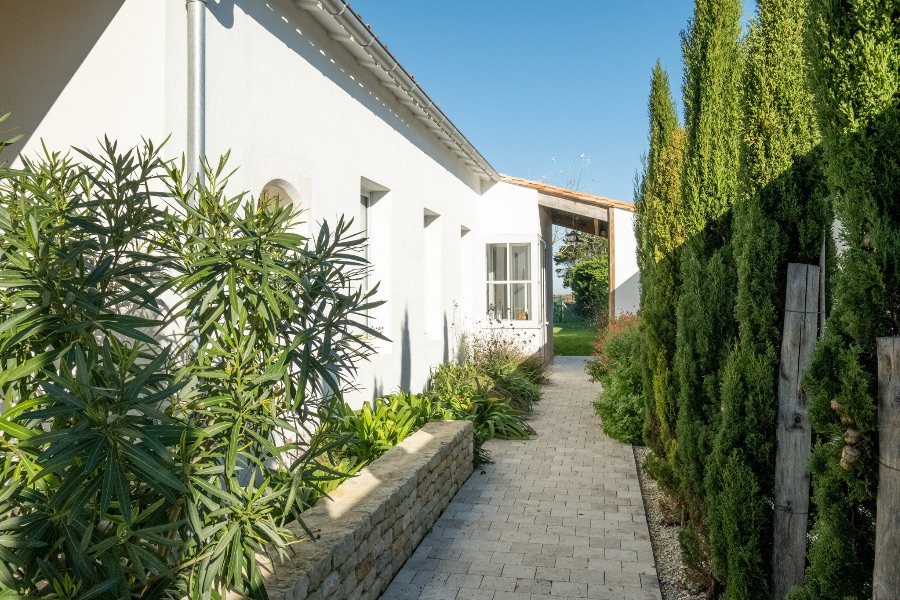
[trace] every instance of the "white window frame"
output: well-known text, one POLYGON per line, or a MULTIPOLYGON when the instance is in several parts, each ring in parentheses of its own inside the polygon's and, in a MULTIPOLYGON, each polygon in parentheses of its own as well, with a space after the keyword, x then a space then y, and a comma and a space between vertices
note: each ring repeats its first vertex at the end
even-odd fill
POLYGON ((485 300, 484 310, 490 321, 519 325, 532 325, 540 320, 535 314, 535 293, 537 285, 535 267, 535 249, 540 240, 534 239, 509 239, 505 240, 488 241, 485 244, 485 280, 484 284, 485 300), (496 315, 496 310, 492 313, 490 309, 490 286, 506 285, 507 311, 513 311, 511 287, 517 284, 526 284, 528 314, 526 319, 514 319, 511 314, 503 315, 498 319, 496 315), (525 244, 528 248, 528 270, 529 280, 509 279, 511 266, 511 246, 521 246, 525 244), (506 280, 489 279, 489 251, 491 246, 506 246, 506 280))

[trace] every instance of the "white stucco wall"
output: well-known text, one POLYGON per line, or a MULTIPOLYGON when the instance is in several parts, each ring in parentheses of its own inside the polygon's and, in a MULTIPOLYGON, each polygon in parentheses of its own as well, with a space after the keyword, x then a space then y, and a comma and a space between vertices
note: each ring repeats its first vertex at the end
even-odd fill
MULTIPOLYGON (((372 325, 383 327, 391 342, 380 343, 372 361, 361 364, 352 404, 401 388, 419 392, 426 384, 430 367, 455 355, 457 333, 485 314, 485 241, 516 238, 534 242, 533 264, 538 265, 541 224, 534 191, 498 183, 482 194, 482 181, 426 129, 425 125, 304 10, 287 0, 209 3, 207 19, 207 156, 214 160, 230 149, 230 165, 239 169, 229 182, 232 193, 246 190, 256 195, 272 180, 292 194, 311 222, 332 221, 340 214, 360 216, 360 193, 363 186, 375 192, 369 214, 373 281, 381 281, 380 297, 388 302, 371 313, 372 325)), ((8 160, 20 151, 33 156, 43 139, 52 149, 64 149, 71 145, 96 148, 96 139, 106 134, 120 141, 120 148, 136 144, 142 136, 159 141, 171 135, 164 155, 179 159, 185 149, 186 109, 186 30, 184 0, 86 0, 66 10, 52 3, 12 0, 13 37, 0 36, 0 110, 24 114, 30 137, 3 155, 8 160), (48 85, 33 85, 34 69, 54 64, 50 47, 72 48, 48 85), (6 81, 31 81, 18 87, 6 81)), ((532 305, 541 306, 540 286, 534 286, 532 305)), ((540 333, 542 322, 537 318, 525 325, 540 333)))
POLYGON ((480 240, 481 254, 475 266, 479 278, 476 284, 476 302, 472 313, 478 316, 475 324, 480 327, 486 326, 487 300, 486 245, 494 243, 531 243, 532 296, 530 320, 502 322, 499 326, 522 332, 521 339, 528 353, 552 352, 552 346, 548 346, 547 324, 548 312, 552 312, 552 300, 548 303, 547 286, 552 284, 552 266, 548 259, 547 251, 549 232, 549 222, 537 206, 537 190, 499 182, 486 191, 480 205, 480 240))
POLYGON ((615 266, 613 279, 614 301, 613 314, 617 316, 625 312, 637 313, 640 299, 639 274, 637 260, 637 245, 634 230, 634 212, 615 208, 610 208, 613 219, 614 233, 613 237, 615 266))
POLYGON ((56 2, 28 0, 4 0, 2 7, 3 32, 0 39, 0 114, 12 113, 1 128, 14 127, 27 136, 24 140, 7 148, 0 159, 9 162, 20 152, 33 157, 41 152, 41 139, 50 150, 65 150, 72 146, 96 150, 105 135, 119 142, 120 149, 139 144, 143 135, 159 143, 165 136, 164 115, 167 81, 162 51, 166 33, 166 11, 177 3, 148 2, 141 0, 89 0, 82 2, 56 2))

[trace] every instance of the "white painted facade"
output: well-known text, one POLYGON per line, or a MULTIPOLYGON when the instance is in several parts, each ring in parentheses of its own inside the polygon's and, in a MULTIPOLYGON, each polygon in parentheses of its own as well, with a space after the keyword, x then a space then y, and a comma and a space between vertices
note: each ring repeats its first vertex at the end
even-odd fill
POLYGON ((640 290, 636 249, 637 245, 634 228, 634 212, 617 208, 610 208, 614 225, 614 236, 612 236, 614 267, 611 307, 612 316, 619 316, 627 312, 637 314, 640 302, 640 290))
MULTIPOLYGON (((310 11, 286 0, 210 0, 206 20, 206 155, 214 159, 230 150, 230 165, 239 168, 229 184, 232 192, 247 190, 256 195, 269 185, 303 208, 311 224, 349 214, 367 223, 373 272, 386 304, 373 311, 370 319, 389 336, 369 363, 361 365, 357 402, 401 388, 418 391, 426 385, 430 367, 455 355, 458 332, 485 320, 487 313, 487 244, 530 244, 529 310, 519 310, 513 325, 529 332, 534 351, 552 351, 550 221, 537 203, 537 191, 500 182, 453 149, 419 110, 350 52, 347 41, 326 30, 310 11)), ((187 35, 184 0, 94 0, 55 2, 48 0, 4 0, 4 34, 0 39, 0 114, 11 111, 9 123, 28 135, 3 153, 6 160, 39 154, 42 140, 52 151, 75 147, 95 148, 105 134, 125 148, 148 138, 156 142, 169 138, 164 155, 180 159, 186 148, 187 108, 187 35)), ((631 256, 636 281, 633 239, 630 225, 616 239, 616 257, 631 256)), ((615 267, 618 279, 633 267, 625 264, 615 267)))

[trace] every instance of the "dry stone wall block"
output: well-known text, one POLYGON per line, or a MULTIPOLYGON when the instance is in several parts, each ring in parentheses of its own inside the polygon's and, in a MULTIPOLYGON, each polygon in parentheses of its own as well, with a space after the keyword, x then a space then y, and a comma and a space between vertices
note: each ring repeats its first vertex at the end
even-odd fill
MULTIPOLYGON (((267 590, 272 600, 348 600, 377 599, 421 541, 472 471, 473 444, 472 425, 466 421, 443 421, 428 424, 332 492, 331 499, 324 499, 303 515, 316 539, 293 545, 284 564, 265 564, 267 590)), ((291 527, 298 537, 305 537, 303 530, 296 524, 291 527)))

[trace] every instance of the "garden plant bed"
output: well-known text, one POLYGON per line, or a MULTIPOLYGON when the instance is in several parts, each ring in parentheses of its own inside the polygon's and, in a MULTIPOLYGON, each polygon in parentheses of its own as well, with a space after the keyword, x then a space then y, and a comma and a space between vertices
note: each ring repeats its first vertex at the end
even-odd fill
MULTIPOLYGON (((377 598, 399 570, 472 472, 473 446, 472 424, 467 421, 437 421, 428 423, 343 484, 302 516, 316 539, 292 545, 289 559, 280 565, 263 559, 267 593, 272 600, 340 600, 346 598, 377 598)), ((302 528, 296 523, 290 526, 298 538, 305 537, 302 528)))
POLYGON ((643 464, 650 451, 647 447, 633 446, 639 479, 644 502, 658 577, 663 600, 707 600, 706 593, 691 591, 682 557, 679 541, 680 526, 666 524, 661 506, 666 497, 656 481, 645 470, 643 464))

